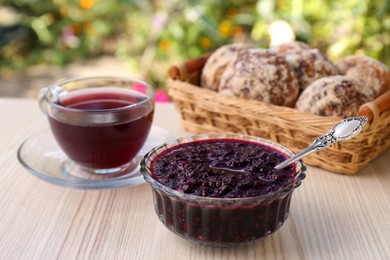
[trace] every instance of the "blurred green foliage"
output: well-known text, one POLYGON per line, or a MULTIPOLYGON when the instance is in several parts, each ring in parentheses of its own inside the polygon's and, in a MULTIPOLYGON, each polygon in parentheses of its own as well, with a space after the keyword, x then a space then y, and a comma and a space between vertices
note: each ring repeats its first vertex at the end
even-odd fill
POLYGON ((224 44, 234 42, 250 42, 260 47, 269 47, 270 40, 269 25, 278 20, 286 21, 295 33, 296 39, 306 42, 327 54, 331 60, 336 61, 342 57, 351 54, 368 55, 390 65, 390 1, 372 0, 347 0, 343 1, 329 0, 230 0, 223 1, 167 0, 140 1, 136 0, 11 0, 3 0, 0 10, 0 68, 22 69, 29 65, 41 63, 61 65, 80 59, 86 59, 103 55, 113 55, 126 61, 129 66, 129 73, 137 73, 159 87, 163 87, 169 65, 209 52, 224 44))

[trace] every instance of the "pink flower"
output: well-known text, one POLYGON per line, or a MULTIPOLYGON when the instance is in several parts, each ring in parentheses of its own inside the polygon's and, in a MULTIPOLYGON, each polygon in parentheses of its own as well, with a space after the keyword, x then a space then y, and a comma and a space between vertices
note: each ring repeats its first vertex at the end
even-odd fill
POLYGON ((167 21, 167 17, 166 14, 162 13, 157 13, 157 14, 153 16, 152 21, 152 28, 157 28, 155 29, 161 30, 163 28, 167 21))
MULTIPOLYGON (((166 92, 162 90, 156 90, 155 99, 156 102, 164 103, 166 102, 170 102, 170 99, 166 92)), ((133 89, 138 91, 142 93, 145 93, 147 88, 146 87, 145 85, 137 83, 133 85, 133 89)))
POLYGON ((133 84, 132 88, 137 91, 143 93, 145 93, 147 88, 146 86, 140 83, 136 83, 134 84, 133 84))
POLYGON ((161 90, 156 90, 156 96, 155 98, 156 102, 163 103, 170 102, 170 99, 166 92, 161 90))

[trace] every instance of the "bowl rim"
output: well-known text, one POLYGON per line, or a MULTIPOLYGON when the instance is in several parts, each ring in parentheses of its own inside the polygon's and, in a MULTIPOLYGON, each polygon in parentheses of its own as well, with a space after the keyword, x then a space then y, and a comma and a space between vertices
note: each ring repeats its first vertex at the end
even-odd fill
POLYGON ((183 137, 167 142, 152 149, 142 158, 140 165, 140 171, 146 181, 154 188, 165 193, 170 196, 172 196, 199 204, 207 204, 209 203, 214 204, 222 202, 232 204, 236 203, 251 202, 255 200, 259 202, 275 199, 286 195, 291 192, 296 188, 300 186, 301 182, 306 176, 306 166, 301 159, 293 164, 296 174, 293 181, 288 185, 276 191, 256 196, 233 198, 206 197, 192 194, 187 194, 164 185, 151 175, 152 171, 150 165, 154 158, 160 153, 170 148, 180 144, 201 140, 216 139, 226 139, 243 140, 257 142, 274 148, 288 156, 291 156, 295 154, 294 152, 282 145, 271 140, 243 134, 229 133, 212 133, 208 134, 200 134, 183 137))

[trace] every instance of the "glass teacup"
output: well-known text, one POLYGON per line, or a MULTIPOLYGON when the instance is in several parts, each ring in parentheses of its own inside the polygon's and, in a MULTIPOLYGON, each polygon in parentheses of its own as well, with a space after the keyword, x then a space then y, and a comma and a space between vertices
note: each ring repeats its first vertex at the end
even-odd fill
POLYGON ((155 101, 155 90, 150 84, 144 81, 125 77, 89 77, 64 80, 42 89, 39 95, 39 100, 42 111, 47 115, 50 127, 54 137, 65 154, 69 157, 70 161, 66 167, 79 167, 91 173, 98 174, 114 174, 129 170, 132 161, 145 143, 152 125, 155 101))

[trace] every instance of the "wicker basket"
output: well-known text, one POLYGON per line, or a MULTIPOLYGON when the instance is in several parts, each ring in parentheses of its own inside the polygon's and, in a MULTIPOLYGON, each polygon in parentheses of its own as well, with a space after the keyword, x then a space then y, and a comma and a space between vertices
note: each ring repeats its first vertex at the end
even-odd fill
MULTIPOLYGON (((342 118, 336 117, 326 117, 300 112, 292 108, 277 106, 253 100, 247 100, 235 97, 224 96, 210 90, 199 87, 199 83, 201 71, 209 55, 171 66, 169 71, 168 90, 181 115, 183 126, 187 131, 199 134, 204 133, 227 132, 240 133, 270 139, 283 145, 296 152, 308 146, 317 137, 329 131, 332 126, 342 118)), ((369 118, 369 122, 364 128, 360 135, 346 142, 335 143, 331 147, 310 155, 304 159, 305 163, 338 173, 347 174, 354 174, 372 160, 387 149, 390 145, 390 90, 372 102, 364 104, 360 109, 358 115, 365 115, 369 118)))

